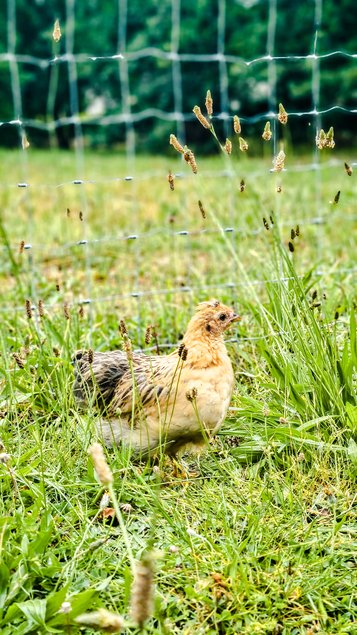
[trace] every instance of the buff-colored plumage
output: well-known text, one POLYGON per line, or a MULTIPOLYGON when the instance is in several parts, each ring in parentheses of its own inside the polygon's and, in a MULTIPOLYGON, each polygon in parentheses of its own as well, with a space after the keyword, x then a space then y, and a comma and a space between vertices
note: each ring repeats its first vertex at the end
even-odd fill
POLYGON ((195 314, 189 323, 180 349, 167 356, 148 356, 142 353, 133 353, 131 361, 125 352, 119 350, 106 353, 78 351, 74 357, 75 373, 74 395, 82 406, 91 403, 96 405, 102 413, 99 426, 106 444, 110 446, 121 443, 130 446, 137 452, 145 456, 160 448, 172 456, 189 443, 200 444, 208 437, 218 431, 226 415, 233 389, 234 379, 232 367, 223 338, 224 331, 239 318, 232 309, 213 300, 199 305, 195 314))

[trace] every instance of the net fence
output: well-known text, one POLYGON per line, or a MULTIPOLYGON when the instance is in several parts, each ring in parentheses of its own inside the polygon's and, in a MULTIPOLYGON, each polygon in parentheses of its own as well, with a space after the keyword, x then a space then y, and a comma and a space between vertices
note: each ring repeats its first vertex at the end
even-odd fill
MULTIPOLYGON (((112 54, 99 55, 75 51, 76 1, 65 0, 64 34, 46 59, 17 49, 17 0, 6 0, 7 50, 0 54, 0 64, 8 69, 14 117, 0 123, 0 131, 13 127, 18 132, 18 153, 3 170, 0 185, 6 199, 6 216, 18 219, 2 243, 4 269, 8 270, 9 253, 13 254, 18 276, 0 308, 2 314, 24 312, 23 298, 19 301, 18 280, 25 281, 23 293, 29 298, 36 314, 40 299, 48 312, 67 309, 86 311, 89 343, 100 313, 123 311, 130 314, 137 329, 138 343, 142 345, 148 311, 154 316, 158 306, 171 321, 175 339, 182 324, 174 318, 178 307, 188 304, 191 309, 198 300, 216 295, 234 303, 242 293, 254 296, 266 285, 262 215, 271 208, 279 217, 282 231, 298 224, 316 251, 317 276, 352 276, 356 270, 352 260, 336 256, 343 246, 336 246, 336 252, 325 253, 336 223, 346 223, 346 233, 350 235, 357 219, 351 205, 343 210, 331 200, 345 177, 341 156, 322 156, 314 141, 327 114, 329 125, 333 125, 336 112, 354 118, 357 109, 338 103, 321 104, 321 62, 333 58, 341 65, 354 63, 357 54, 342 49, 319 53, 319 36, 323 12, 323 0, 315 0, 310 52, 303 54, 282 55, 276 51, 278 39, 288 35, 277 31, 279 0, 269 0, 265 50, 252 60, 240 55, 227 52, 226 39, 230 2, 218 0, 216 6, 216 40, 206 52, 181 52, 180 43, 187 16, 180 0, 169 1, 171 37, 169 50, 155 46, 133 49, 127 42, 128 0, 119 0, 114 10, 117 22, 117 45, 112 54), (252 114, 238 110, 243 129, 260 132, 270 120, 273 136, 261 159, 231 161, 228 156, 204 161, 195 176, 178 154, 150 159, 138 155, 138 139, 154 119, 166 124, 182 143, 192 144, 189 137, 193 125, 200 126, 192 112, 185 111, 186 65, 196 66, 198 84, 202 65, 212 65, 212 85, 202 87, 202 103, 209 87, 220 106, 211 119, 223 137, 231 137, 235 101, 228 67, 252 69, 266 64, 268 110, 252 114), (282 147, 289 146, 289 135, 278 123, 277 106, 283 88, 278 86, 277 65, 290 65, 293 73, 295 63, 304 63, 310 69, 311 108, 303 111, 288 109, 289 122, 297 118, 308 131, 310 160, 300 161, 294 154, 281 175, 271 171, 272 161, 282 147), (97 65, 116 65, 119 99, 117 112, 106 113, 98 99, 83 115, 80 104, 80 79, 83 66, 94 82, 97 65), (164 64, 165 74, 162 86, 172 93, 172 108, 166 110, 151 103, 139 103, 130 82, 141 62, 150 60, 164 64), (48 150, 48 171, 42 171, 31 154, 34 130, 48 134, 50 146, 57 130, 69 128, 74 132, 69 164, 64 170, 57 150, 48 150), (26 117, 26 102, 19 69, 36 67, 38 74, 49 73, 47 108, 42 117, 26 117), (123 129, 125 157, 88 154, 86 130, 113 127, 123 129), (69 114, 55 117, 55 103, 59 69, 67 74, 69 114), (314 202, 304 187, 305 176, 313 180, 314 202), (175 191, 171 191, 166 180, 169 168, 175 176, 175 191), (207 210, 208 219, 202 218, 197 201, 207 210), (259 205, 263 211, 258 217, 252 210, 259 205), (240 273, 237 277, 237 253, 240 273)), ((261 336, 247 333, 242 339, 255 340, 261 336)), ((246 2, 247 14, 255 2, 246 2)), ((350 168, 357 166, 349 156, 350 168)), ((49 50, 53 44, 49 33, 49 50)))

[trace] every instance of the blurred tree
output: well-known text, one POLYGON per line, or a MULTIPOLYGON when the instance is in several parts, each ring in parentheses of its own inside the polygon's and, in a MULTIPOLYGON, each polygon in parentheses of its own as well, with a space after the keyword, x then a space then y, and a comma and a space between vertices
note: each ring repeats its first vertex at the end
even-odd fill
MULTIPOLYGON (((172 60, 166 57, 171 50, 172 33, 179 28, 179 55, 215 54, 223 46, 228 59, 225 66, 228 78, 227 92, 224 87, 224 67, 219 61, 182 60, 180 65, 182 81, 182 111, 189 115, 195 102, 203 106, 206 90, 211 88, 216 113, 227 107, 229 114, 251 117, 268 112, 271 105, 271 86, 268 80, 268 62, 264 60, 247 66, 243 60, 252 60, 266 55, 269 18, 269 3, 262 0, 237 0, 224 3, 210 0, 180 0, 180 22, 172 29, 172 0, 152 0, 144 3, 140 0, 88 0, 75 3, 74 52, 96 57, 113 55, 125 51, 127 60, 84 60, 77 63, 78 105, 86 141, 91 146, 112 146, 124 143, 126 131, 125 122, 106 125, 95 125, 103 118, 132 112, 134 116, 148 109, 158 109, 170 114, 178 108, 177 97, 181 87, 173 85, 172 60), (225 17, 218 11, 225 7, 225 17), (128 86, 124 85, 127 72, 128 86)), ((22 100, 23 118, 29 121, 29 135, 34 146, 57 142, 63 148, 71 143, 74 134, 73 125, 61 125, 61 120, 72 115, 67 63, 41 65, 41 61, 67 52, 67 2, 63 0, 35 0, 31 4, 26 0, 16 0, 16 22, 12 20, 3 3, 0 12, 0 54, 10 51, 8 35, 14 28, 16 33, 16 54, 37 57, 38 64, 26 60, 18 64, 22 100), (56 47, 51 37, 55 18, 60 19, 62 38, 56 47), (57 120, 56 132, 49 133, 44 124, 57 120), (31 126, 31 120, 43 126, 42 130, 31 126)), ((315 4, 307 1, 277 0, 277 16, 274 54, 280 56, 312 54, 315 35, 315 4)), ((324 0, 322 18, 317 41, 318 53, 329 53, 339 49, 352 53, 357 49, 356 13, 353 0, 340 0, 338 7, 333 0, 324 0)), ((331 56, 320 61, 320 109, 336 105, 352 108, 356 94, 357 69, 354 59, 341 56, 331 56)), ((288 111, 308 111, 312 109, 312 59, 297 60, 285 59, 275 63, 277 81, 275 103, 282 101, 288 111)), ((167 148, 167 137, 170 131, 175 132, 175 122, 152 116, 135 122, 139 149, 157 151, 167 148)), ((8 121, 19 116, 14 110, 9 60, 0 60, 0 121, 8 121)), ((211 152, 215 147, 208 135, 193 119, 186 124, 188 137, 211 152)), ((12 145, 18 142, 13 126, 1 126, 0 144, 12 145)), ((349 138, 353 124, 353 116, 340 117, 340 137, 349 138)), ((294 142, 304 142, 306 128, 291 121, 294 142)))

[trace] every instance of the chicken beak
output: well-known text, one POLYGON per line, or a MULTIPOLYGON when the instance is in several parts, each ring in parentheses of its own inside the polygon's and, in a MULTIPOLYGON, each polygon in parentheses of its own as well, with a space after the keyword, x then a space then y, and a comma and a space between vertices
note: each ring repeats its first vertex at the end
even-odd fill
POLYGON ((241 321, 242 317, 236 314, 234 312, 232 316, 230 319, 230 323, 241 321))

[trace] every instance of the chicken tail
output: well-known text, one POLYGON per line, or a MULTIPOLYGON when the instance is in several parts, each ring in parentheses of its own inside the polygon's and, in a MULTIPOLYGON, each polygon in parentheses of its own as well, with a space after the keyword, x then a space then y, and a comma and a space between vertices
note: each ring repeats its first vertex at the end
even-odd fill
POLYGON ((73 388, 74 396, 79 405, 84 406, 91 404, 98 406, 102 409, 106 410, 110 404, 114 396, 117 385, 123 375, 128 369, 128 363, 125 355, 120 351, 103 353, 83 350, 79 350, 73 355, 72 362, 75 373, 75 380, 73 388))

